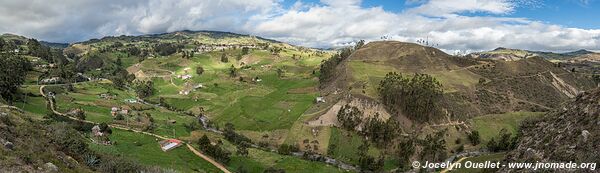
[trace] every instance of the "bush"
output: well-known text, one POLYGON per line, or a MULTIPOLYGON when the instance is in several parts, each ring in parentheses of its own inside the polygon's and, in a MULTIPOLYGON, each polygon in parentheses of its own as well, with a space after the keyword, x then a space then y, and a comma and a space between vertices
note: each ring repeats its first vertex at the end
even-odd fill
POLYGON ((472 145, 475 146, 479 144, 480 143, 480 139, 479 132, 475 130, 473 131, 472 132, 468 134, 468 138, 472 145))
POLYGON ((202 75, 204 71, 203 67, 199 66, 196 68, 196 74, 201 75, 202 75))
POLYGON ((293 152, 297 152, 299 151, 299 147, 297 145, 293 145, 283 144, 279 146, 278 150, 277 150, 279 154, 288 155, 289 155, 293 152))

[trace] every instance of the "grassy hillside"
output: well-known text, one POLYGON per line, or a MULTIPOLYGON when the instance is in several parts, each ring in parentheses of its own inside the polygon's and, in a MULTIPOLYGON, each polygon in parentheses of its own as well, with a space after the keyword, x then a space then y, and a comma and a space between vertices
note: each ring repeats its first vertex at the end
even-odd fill
MULTIPOLYGON (((348 88, 353 95, 366 96, 377 101, 379 97, 377 91, 378 84, 388 72, 395 72, 410 75, 417 73, 424 73, 433 76, 442 84, 444 92, 443 107, 455 118, 465 118, 487 114, 520 111, 544 111, 558 106, 558 104, 574 96, 581 91, 592 88, 594 84, 588 76, 569 72, 548 61, 536 57, 510 61, 473 58, 454 57, 434 48, 414 44, 389 41, 371 42, 357 50, 347 59, 338 66, 338 76, 335 82, 328 86, 338 88, 348 88)), ((508 48, 496 51, 513 51, 508 48)))

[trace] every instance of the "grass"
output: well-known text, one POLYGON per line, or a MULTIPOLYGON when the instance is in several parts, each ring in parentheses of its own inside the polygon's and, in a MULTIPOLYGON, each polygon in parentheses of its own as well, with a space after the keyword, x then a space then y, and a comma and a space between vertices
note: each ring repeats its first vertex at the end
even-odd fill
POLYGON ((498 114, 493 114, 476 117, 471 120, 473 124, 473 128, 479 132, 481 139, 482 143, 486 142, 492 138, 497 136, 500 130, 504 128, 508 130, 511 134, 516 134, 518 129, 519 123, 526 119, 531 118, 538 117, 544 114, 543 112, 510 112, 512 113, 498 114))
MULTIPOLYGON (((329 143, 329 147, 332 147, 332 145, 335 145, 335 149, 333 151, 332 156, 335 158, 349 163, 358 164, 359 157, 357 153, 357 149, 363 142, 363 138, 357 134, 344 130, 333 127, 331 129, 331 137, 329 143)), ((377 156, 380 154, 378 149, 376 149, 372 143, 369 149, 368 154, 372 156, 377 156)))
POLYGON ((175 149, 167 152, 163 152, 160 147, 156 138, 150 136, 127 131, 117 129, 113 129, 113 133, 110 137, 111 141, 116 142, 116 144, 108 146, 95 144, 90 144, 90 148, 96 151, 109 154, 120 155, 136 160, 146 165, 154 165, 166 168, 171 168, 183 172, 195 172, 199 171, 210 172, 220 172, 220 170, 208 162, 195 155, 184 146, 175 149))
MULTIPOLYGON (((417 71, 400 70, 391 66, 377 62, 349 61, 349 67, 356 82, 364 82, 366 85, 364 89, 366 95, 373 97, 377 96, 377 88, 381 80, 383 80, 386 74, 390 72, 396 72, 401 73, 404 75, 412 75, 417 71)), ((442 85, 445 92, 453 92, 457 91, 461 88, 472 87, 478 83, 480 76, 467 70, 443 71, 436 70, 438 71, 428 71, 422 72, 430 75, 437 79, 442 85)), ((355 90, 362 90, 362 88, 355 88, 355 90)), ((363 91, 352 91, 359 93, 363 91)))
POLYGON ((277 129, 290 128, 300 115, 310 107, 316 94, 315 93, 299 94, 291 94, 287 91, 291 89, 317 85, 314 81, 310 80, 284 79, 280 79, 274 74, 262 76, 263 84, 276 90, 264 96, 240 96, 237 101, 228 107, 225 107, 221 115, 213 119, 222 124, 226 122, 230 122, 234 124, 236 128, 244 130, 273 130, 277 129))
POLYGON ((248 156, 233 156, 228 166, 232 170, 237 171, 241 167, 245 168, 249 172, 262 172, 266 169, 271 167, 279 169, 283 169, 287 172, 296 173, 303 173, 326 172, 332 173, 339 172, 344 172, 344 171, 331 165, 327 165, 321 162, 317 162, 304 160, 293 156, 289 156, 281 155, 256 149, 249 149, 249 153, 248 156))

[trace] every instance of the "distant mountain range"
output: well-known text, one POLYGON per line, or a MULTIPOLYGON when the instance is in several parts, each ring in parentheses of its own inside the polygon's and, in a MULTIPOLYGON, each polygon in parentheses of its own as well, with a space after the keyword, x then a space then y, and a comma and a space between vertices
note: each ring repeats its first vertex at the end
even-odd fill
POLYGON ((579 57, 579 56, 595 54, 600 54, 590 51, 584 49, 570 52, 560 53, 540 51, 534 51, 518 49, 513 49, 500 47, 493 50, 474 53, 470 54, 466 56, 477 58, 499 59, 508 60, 517 60, 525 58, 537 56, 549 60, 565 60, 579 57))

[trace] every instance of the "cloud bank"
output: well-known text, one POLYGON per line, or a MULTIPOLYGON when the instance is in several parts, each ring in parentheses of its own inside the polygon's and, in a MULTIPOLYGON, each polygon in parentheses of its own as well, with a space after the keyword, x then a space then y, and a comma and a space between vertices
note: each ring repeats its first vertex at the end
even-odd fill
POLYGON ((363 39, 370 41, 379 40, 384 36, 393 40, 413 42, 419 39, 427 39, 433 44, 446 51, 463 50, 476 51, 504 47, 538 50, 567 51, 582 49, 600 50, 600 29, 586 29, 570 28, 524 18, 505 17, 521 6, 528 6, 540 4, 536 1, 510 0, 414 0, 406 3, 417 4, 400 12, 385 11, 383 7, 363 7, 360 0, 322 0, 318 3, 309 3, 298 1, 292 6, 284 6, 280 0, 183 0, 179 1, 161 0, 85 0, 58 0, 50 2, 42 0, 21 1, 11 0, 0 0, 0 33, 13 33, 55 42, 72 42, 112 35, 136 35, 169 32, 180 30, 214 30, 256 35, 305 46, 318 47, 332 47, 363 39))

